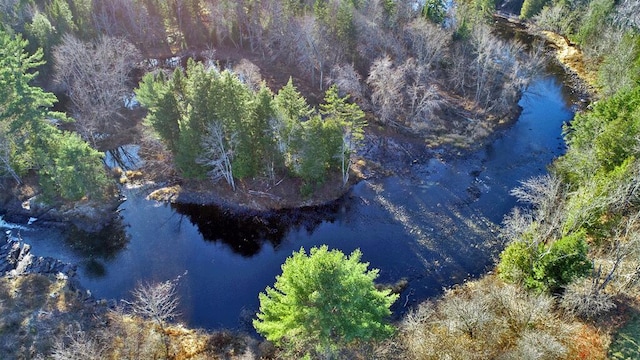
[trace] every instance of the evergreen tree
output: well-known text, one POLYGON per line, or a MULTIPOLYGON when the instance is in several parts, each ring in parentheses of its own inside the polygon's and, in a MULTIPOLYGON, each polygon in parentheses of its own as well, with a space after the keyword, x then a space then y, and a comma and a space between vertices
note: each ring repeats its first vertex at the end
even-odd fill
POLYGON ((577 278, 587 276, 590 272, 592 267, 587 255, 588 250, 584 232, 580 231, 555 240, 550 244, 528 242, 527 233, 524 239, 512 242, 501 254, 498 266, 498 271, 501 277, 508 281, 520 283, 529 289, 548 292, 556 292, 577 278))
POLYGON ((249 104, 254 95, 250 91, 246 85, 242 83, 236 75, 228 71, 226 71, 221 74, 217 88, 219 92, 215 105, 214 113, 218 121, 222 121, 228 134, 234 134, 237 142, 234 152, 233 160, 234 176, 240 179, 255 176, 259 170, 261 159, 257 158, 255 153, 256 147, 254 143, 257 139, 255 130, 252 126, 249 104))
POLYGON ((324 103, 320 105, 321 113, 326 117, 328 121, 334 121, 341 132, 342 138, 339 152, 335 155, 340 162, 340 168, 344 186, 348 182, 351 163, 351 157, 364 138, 364 128, 367 124, 364 120, 364 113, 357 104, 352 103, 348 103, 348 95, 340 98, 337 86, 333 85, 326 91, 325 96, 324 103))
POLYGON ((446 14, 446 8, 445 4, 443 0, 426 0, 422 9, 422 15, 433 22, 439 24, 443 22, 445 18, 446 14))
POLYGON ((52 199, 59 197, 69 200, 77 200, 85 196, 98 197, 104 196, 109 183, 102 161, 102 154, 91 148, 75 134, 60 131, 50 122, 59 121, 71 121, 63 114, 53 112, 49 110, 57 100, 53 94, 45 92, 40 88, 29 85, 31 81, 38 74, 32 70, 43 64, 41 48, 30 56, 25 50, 29 43, 18 36, 14 38, 0 30, 0 137, 8 143, 8 159, 4 159, 15 175, 24 175, 31 170, 36 170, 45 198, 52 199))
POLYGON ((162 73, 157 74, 149 73, 144 76, 135 92, 137 100, 146 108, 148 112, 145 118, 145 124, 153 128, 160 138, 174 155, 177 151, 180 134, 179 122, 181 117, 179 99, 183 94, 183 74, 182 70, 176 70, 168 81, 162 73))
POLYGON ((303 195, 308 195, 312 193, 314 186, 323 183, 331 166, 337 163, 338 156, 342 147, 342 135, 339 123, 333 119, 324 120, 318 115, 314 115, 307 121, 303 123, 303 138, 300 159, 300 164, 297 173, 305 182, 304 188, 302 190, 303 195))
POLYGON ((253 323, 257 331, 271 341, 281 344, 285 341, 293 343, 297 341, 309 345, 315 345, 317 351, 329 355, 341 347, 360 340, 364 341, 388 338, 393 332, 393 327, 384 321, 390 314, 390 307, 399 296, 390 294, 389 290, 377 290, 373 281, 378 277, 378 269, 367 270, 368 263, 360 262, 361 253, 358 249, 348 256, 337 250, 329 251, 326 245, 319 248, 312 248, 308 256, 303 249, 288 258, 282 266, 282 274, 276 277, 275 287, 267 287, 264 293, 260 293, 260 309, 253 323))
POLYGON ((273 125, 276 120, 276 112, 272 93, 263 82, 261 87, 250 103, 250 129, 252 129, 254 141, 252 143, 254 148, 253 152, 256 159, 262 159, 262 164, 258 166, 266 172, 269 177, 274 181, 275 172, 280 169, 284 168, 284 160, 277 147, 275 134, 273 125))
POLYGON ((290 78, 288 82, 278 93, 275 97, 274 101, 279 121, 275 124, 277 140, 279 150, 285 158, 286 166, 295 172, 296 168, 300 165, 297 162, 300 154, 303 129, 301 124, 312 114, 313 110, 308 104, 303 96, 298 92, 290 78))

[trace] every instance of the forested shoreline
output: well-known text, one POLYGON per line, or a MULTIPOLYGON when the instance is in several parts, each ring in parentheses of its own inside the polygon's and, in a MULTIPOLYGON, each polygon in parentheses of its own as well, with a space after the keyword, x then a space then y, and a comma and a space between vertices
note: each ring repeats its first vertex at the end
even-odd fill
MULTIPOLYGON (((258 179, 269 189, 286 177, 304 199, 329 181, 336 186, 348 186, 353 164, 359 161, 358 146, 371 126, 409 134, 431 146, 453 145, 465 148, 486 138, 513 112, 521 92, 544 64, 543 47, 526 48, 491 35, 492 13, 501 5, 486 0, 462 1, 452 8, 437 0, 414 4, 397 1, 181 1, 87 0, 7 1, 0 3, 0 168, 5 187, 21 200, 36 196, 44 204, 109 200, 116 197, 116 186, 96 149, 135 129, 144 154, 164 176, 231 188, 258 179), (215 51, 229 46, 249 52, 273 69, 292 68, 291 80, 276 90, 268 87, 268 69, 246 61, 221 68, 215 51), (185 69, 142 69, 143 58, 189 51, 207 55, 200 61, 190 60, 185 69), (122 102, 134 90, 145 111, 138 109, 137 124, 131 124, 132 113, 122 102), (57 98, 36 85, 42 85, 66 98, 67 114, 51 110, 57 98), (303 93, 318 100, 318 108, 310 106, 303 93), (139 84, 133 83, 137 73, 148 71, 139 84)), ((552 163, 546 176, 525 180, 512 193, 523 205, 506 216, 499 235, 506 245, 494 273, 449 289, 441 298, 427 301, 391 327, 385 318, 397 295, 373 285, 377 272, 359 262, 360 253, 348 255, 320 248, 293 253, 273 287, 260 294, 261 306, 253 325, 269 341, 261 342, 229 332, 206 333, 188 330, 170 322, 176 316, 175 281, 138 287, 131 302, 113 306, 102 315, 109 320, 79 323, 67 320, 42 331, 57 337, 38 342, 24 333, 22 348, 2 347, 8 356, 18 358, 265 358, 468 358, 594 359, 636 357, 639 349, 624 339, 637 339, 640 230, 638 215, 640 112, 640 9, 634 1, 524 1, 519 16, 535 31, 552 31, 575 43, 583 53, 583 67, 598 100, 563 129, 568 152, 552 163), (345 292, 368 301, 343 302, 345 292), (315 280, 297 284, 299 278, 315 280)), ((65 278, 25 277, 3 278, 1 309, 20 305, 31 289, 65 295, 65 278)), ((0 334, 18 331, 17 320, 3 319, 0 334)), ((38 302, 53 312, 69 311, 45 299, 38 302)))
MULTIPOLYGON (((335 191, 321 190, 347 185, 365 123, 358 119, 343 121, 346 115, 302 105, 300 110, 272 104, 266 98, 280 91, 262 84, 261 71, 282 71, 286 67, 299 82, 287 86, 303 87, 303 93, 317 101, 330 95, 324 93, 330 88, 341 101, 367 113, 367 122, 380 128, 411 133, 434 147, 444 144, 467 147, 488 136, 517 111, 517 99, 531 77, 540 70, 543 59, 540 49, 523 49, 521 45, 502 41, 490 33, 491 9, 481 2, 456 5, 456 16, 445 25, 446 7, 434 1, 422 7, 399 2, 228 2, 186 1, 169 2, 139 1, 106 2, 84 0, 6 3, 2 19, 7 32, 19 33, 30 42, 23 44, 29 52, 42 47, 43 64, 39 64, 39 81, 63 98, 67 113, 75 120, 61 128, 74 131, 92 147, 103 150, 135 135, 150 168, 142 172, 158 179, 200 180, 208 174, 215 181, 223 177, 234 193, 236 182, 246 183, 241 192, 299 199, 301 205, 318 190, 319 203, 335 198, 335 191), (246 119, 239 114, 234 126, 197 128, 193 119, 195 111, 217 111, 213 108, 195 110, 193 103, 172 114, 164 112, 164 131, 148 116, 147 127, 139 123, 140 116, 124 107, 123 99, 130 96, 138 74, 148 71, 142 59, 189 52, 205 63, 202 74, 225 70, 216 66, 230 47, 252 55, 264 69, 247 60, 228 63, 228 77, 244 95, 230 101, 229 106, 244 109, 243 101, 264 104, 246 119), (288 182, 283 188, 298 188, 298 193, 270 194, 270 190, 281 180, 288 182), (261 164, 249 164, 263 155, 270 157, 261 164), (260 132, 249 125, 251 121, 262 123, 260 132), (262 144, 259 152, 256 144, 274 139, 275 144, 262 144), (181 141, 164 136, 172 130, 181 141), (342 140, 332 128, 341 128, 342 140), (187 140, 189 131, 198 135, 187 140), (241 153, 257 155, 253 159, 241 153), (212 142, 217 133, 220 141, 212 142)), ((52 191, 41 196, 63 201, 97 197, 96 191, 106 192, 108 185, 104 180, 91 191, 82 187, 73 194, 52 191)), ((39 174, 43 161, 19 167, 12 153, 6 170, 16 177, 45 179, 39 174)), ((160 106, 179 108, 180 102, 147 96, 142 105, 154 116, 160 106)), ((174 83, 172 92, 183 91, 174 83)))

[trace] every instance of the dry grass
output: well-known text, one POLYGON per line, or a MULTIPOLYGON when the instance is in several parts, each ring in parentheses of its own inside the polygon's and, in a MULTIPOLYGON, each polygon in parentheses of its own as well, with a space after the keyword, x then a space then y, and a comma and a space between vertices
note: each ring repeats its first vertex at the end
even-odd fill
POLYGON ((572 359, 591 360, 606 359, 610 337, 594 326, 590 324, 580 324, 574 335, 569 350, 567 358, 572 359))
POLYGON ((550 42, 556 46, 556 56, 559 61, 578 75, 578 77, 584 80, 592 86, 595 86, 597 79, 597 72, 593 69, 587 66, 587 62, 585 62, 584 55, 578 47, 570 43, 561 35, 548 31, 542 31, 541 34, 550 42))
POLYGON ((46 353, 51 346, 53 338, 62 334, 67 326, 74 323, 79 323, 89 327, 94 320, 92 315, 97 314, 97 308, 85 302, 86 295, 72 289, 64 278, 56 279, 41 275, 30 274, 13 278, 4 277, 0 279, 0 352, 2 360, 19 359, 31 359, 36 357, 38 353, 46 353))
POLYGON ((584 343, 594 339, 585 336, 585 331, 577 321, 564 317, 554 310, 554 300, 548 296, 529 293, 514 285, 504 283, 493 276, 487 276, 477 281, 470 282, 449 291, 438 302, 422 304, 418 310, 406 317, 401 327, 401 338, 409 356, 416 359, 572 359, 574 354, 573 348, 575 339, 579 339, 584 343))

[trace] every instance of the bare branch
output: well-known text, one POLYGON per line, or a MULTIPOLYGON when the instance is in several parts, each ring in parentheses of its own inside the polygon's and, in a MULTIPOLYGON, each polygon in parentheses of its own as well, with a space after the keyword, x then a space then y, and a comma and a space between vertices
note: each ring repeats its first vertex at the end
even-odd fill
POLYGON ((167 321, 172 319, 179 315, 177 311, 178 301, 176 294, 175 285, 175 281, 167 281, 155 284, 148 284, 140 285, 133 290, 134 301, 131 305, 135 314, 154 320, 157 324, 163 326, 167 321))

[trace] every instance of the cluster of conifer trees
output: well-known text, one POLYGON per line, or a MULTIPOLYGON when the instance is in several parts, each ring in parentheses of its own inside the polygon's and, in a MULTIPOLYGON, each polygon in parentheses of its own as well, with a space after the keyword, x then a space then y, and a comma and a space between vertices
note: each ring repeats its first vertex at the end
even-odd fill
POLYGON ((330 171, 341 172, 344 185, 348 180, 351 155, 359 142, 363 138, 364 114, 358 106, 347 101, 348 96, 341 97, 335 85, 328 89, 319 110, 310 107, 291 81, 275 95, 263 83, 257 91, 253 91, 235 74, 227 70, 221 72, 215 67, 206 68, 203 64, 190 60, 185 71, 178 69, 168 76, 163 73, 150 73, 145 76, 136 92, 138 99, 148 110, 147 123, 152 126, 174 156, 176 165, 182 175, 188 178, 204 177, 207 173, 215 180, 222 178, 235 190, 235 179, 262 176, 276 182, 278 176, 290 174, 302 178, 305 183, 305 193, 310 193, 315 185, 323 182, 330 171))

